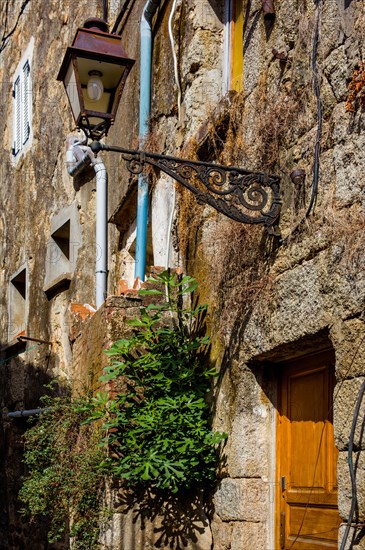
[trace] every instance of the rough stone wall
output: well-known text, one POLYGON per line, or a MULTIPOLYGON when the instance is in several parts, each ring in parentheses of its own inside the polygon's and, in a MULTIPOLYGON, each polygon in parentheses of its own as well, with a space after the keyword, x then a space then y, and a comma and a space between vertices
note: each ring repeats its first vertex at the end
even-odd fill
POLYGON ((114 341, 122 337, 126 337, 130 331, 126 321, 134 318, 139 314, 140 300, 135 298, 109 297, 105 302, 89 320, 75 324, 72 330, 73 347, 72 378, 75 385, 74 387, 75 391, 81 391, 85 385, 97 390, 100 385, 99 378, 102 374, 104 368, 108 363, 108 358, 102 351, 108 349, 114 341))
MULTIPOLYGON (((277 2, 275 23, 268 27, 260 13, 261 1, 245 2, 243 91, 227 109, 228 122, 222 144, 219 116, 210 120, 211 128, 206 139, 215 159, 280 175, 283 205, 280 222, 281 240, 267 237, 261 229, 239 226, 206 209, 197 210, 187 198, 188 208, 180 209, 180 244, 185 247, 185 267, 203 282, 202 299, 210 305, 215 356, 222 365, 222 381, 217 398, 216 427, 225 429, 230 435, 224 454, 223 478, 214 497, 215 516, 212 523, 214 548, 274 548, 274 526, 276 374, 268 365, 320 348, 327 336, 313 346, 310 339, 327 333, 336 354, 336 379, 334 417, 336 444, 338 448, 339 512, 345 522, 349 516, 351 489, 347 461, 347 450, 356 397, 364 375, 362 356, 364 288, 364 274, 360 251, 364 225, 362 167, 363 114, 360 104, 356 104, 352 113, 348 109, 348 84, 362 58, 363 6, 361 2, 319 2, 319 39, 316 59, 322 104, 323 128, 320 144, 320 175, 315 207, 309 217, 302 222, 310 199, 318 118, 316 97, 313 85, 313 49, 317 4, 310 2, 277 2), (294 185, 289 175, 295 167, 306 170, 306 183, 294 185), (275 56, 274 49, 288 59, 284 62, 275 56)), ((356 443, 359 523, 363 515, 362 460, 363 440, 359 434, 356 443)), ((363 548, 362 530, 359 526, 348 540, 347 547, 363 548)), ((202 161, 208 147, 195 147, 202 161)), ((345 530, 341 526, 339 542, 345 530)))
MULTIPOLYGON (((2 415, 0 422, 1 456, 1 504, 0 547, 5 549, 42 548, 54 547, 46 542, 46 523, 29 525, 26 518, 19 515, 20 503, 16 500, 24 468, 22 464, 22 435, 27 425, 25 420, 7 419, 8 411, 37 408, 46 383, 58 376, 62 383, 70 381, 72 374, 71 330, 75 320, 70 307, 71 303, 91 304, 95 302, 95 180, 92 170, 73 180, 67 173, 65 162, 66 138, 73 129, 71 113, 62 84, 55 80, 67 46, 71 44, 77 28, 89 17, 102 16, 102 2, 98 0, 87 2, 30 0, 21 14, 22 1, 6 0, 0 7, 0 36, 9 37, 1 40, 0 49, 1 112, 0 135, 2 154, 0 178, 0 266, 0 371, 1 379, 0 400, 2 415), (75 263, 69 287, 45 294, 46 272, 53 272, 48 264, 58 261, 50 244, 52 220, 67 207, 75 208, 81 229, 69 246, 75 263), (15 161, 12 155, 13 135, 13 108, 12 91, 14 72, 30 42, 34 44, 31 63, 32 105, 31 144, 15 161), (9 325, 9 292, 10 278, 23 266, 27 268, 27 300, 24 332, 27 337, 51 342, 52 346, 26 340, 21 346, 16 338, 23 327, 9 325)), ((110 176, 110 212, 123 194, 128 182, 117 157, 105 159, 110 176)), ((134 106, 138 100, 138 67, 129 80, 125 106, 121 106, 117 126, 124 120, 130 128, 135 128, 134 106)), ((136 57, 138 37, 133 21, 125 30, 128 50, 131 57, 136 57)), ((110 226, 110 261, 111 267, 118 240, 114 226, 110 226)), ((114 277, 112 266, 109 281, 113 293, 120 276, 114 277)), ((112 17, 120 8, 120 2, 110 7, 112 17)), ((127 136, 123 145, 132 145, 133 137, 127 136)))
MULTIPOLYGON (((348 517, 351 495, 346 458, 351 421, 357 392, 364 377, 363 342, 364 273, 361 246, 364 227, 363 142, 362 88, 353 104, 354 113, 347 109, 348 85, 362 59, 364 9, 361 0, 343 1, 275 0, 276 18, 271 26, 263 21, 260 0, 244 0, 244 60, 243 91, 222 100, 224 1, 178 1, 172 26, 182 94, 180 119, 167 24, 172 2, 163 2, 155 23, 153 91, 150 144, 155 151, 243 166, 280 175, 283 206, 280 221, 281 239, 267 236, 261 227, 246 226, 231 222, 208 207, 197 206, 189 194, 174 189, 172 181, 158 180, 154 197, 167 203, 166 227, 170 226, 171 202, 176 201, 172 242, 186 271, 201 281, 200 299, 209 304, 213 359, 221 370, 216 399, 215 427, 230 434, 223 458, 211 526, 215 550, 274 549, 274 518, 273 497, 275 473, 276 363, 310 351, 330 340, 336 355, 336 379, 334 421, 336 444, 338 448, 339 511, 344 521, 348 517), (310 199, 318 116, 313 80, 312 58, 317 9, 320 13, 317 64, 323 111, 323 127, 320 145, 320 176, 314 211, 302 222, 310 199), (306 170, 306 181, 294 185, 289 174, 298 167, 306 170), (160 188, 170 185, 161 199, 160 188), (288 59, 279 60, 273 49, 288 59)), ((8 343, 8 288, 10 276, 23 265, 28 266, 29 296, 26 335, 52 342, 49 358, 42 347, 31 349, 0 365, 2 378, 1 403, 3 411, 35 407, 43 386, 34 382, 57 374, 72 378, 72 331, 71 302, 94 303, 94 248, 95 186, 92 172, 74 182, 65 171, 65 139, 73 125, 63 88, 55 79, 64 50, 86 17, 101 15, 102 2, 86 2, 50 2, 47 6, 30 3, 0 57, 2 92, 0 131, 3 149, 0 195, 1 264, 0 311, 1 345, 8 343), (82 238, 75 270, 69 289, 48 299, 43 290, 52 216, 74 202, 78 205, 82 238), (12 132, 11 79, 21 55, 34 36, 32 76, 33 90, 33 140, 31 148, 14 167, 11 156, 12 132)), ((20 438, 24 426, 2 419, 2 476, 7 484, 0 532, 9 548, 22 548, 25 531, 31 544, 41 548, 43 543, 15 512, 13 481, 19 477, 20 438)), ((75 360, 87 377, 88 361, 99 368, 100 350, 118 333, 126 309, 109 303, 84 328, 73 345, 75 360), (108 308, 114 311, 105 328, 108 308)), ((139 68, 137 62, 126 87, 116 123, 107 139, 109 143, 137 147, 139 68)), ((104 156, 109 172, 109 214, 116 212, 132 181, 119 157, 104 156)), ((125 272, 124 237, 114 225, 109 226, 109 293, 114 295, 125 272)), ((125 47, 132 58, 138 59, 138 26, 143 2, 134 2, 122 26, 125 47)), ((364 521, 363 466, 364 441, 360 432, 355 436, 358 462, 358 522, 364 521)), ((14 24, 21 4, 10 1, 8 29, 14 24)), ((352 547, 363 548, 362 530, 354 527, 352 547)), ((114 17, 123 2, 112 1, 110 7, 114 17)), ((204 549, 212 547, 209 532, 202 544, 204 549)), ((167 247, 163 234, 158 243, 167 247)), ((130 548, 119 539, 120 548, 130 548)))

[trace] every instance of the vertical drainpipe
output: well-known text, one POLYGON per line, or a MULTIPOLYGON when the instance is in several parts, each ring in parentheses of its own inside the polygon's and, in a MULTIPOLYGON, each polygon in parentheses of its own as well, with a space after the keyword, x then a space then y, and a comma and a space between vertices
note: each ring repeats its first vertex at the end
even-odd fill
MULTIPOLYGON (((140 95, 139 118, 139 143, 141 149, 148 133, 150 115, 151 93, 152 51, 152 19, 156 11, 160 4, 160 0, 148 0, 144 8, 141 19, 140 28, 140 95)), ((139 277, 143 281, 145 277, 147 238, 148 206, 148 177, 141 173, 138 178, 137 226, 136 237, 136 252, 135 277, 139 277)))
POLYGON ((107 290, 108 262, 108 220, 107 216, 108 206, 108 176, 106 168, 100 156, 96 158, 89 147, 80 144, 78 138, 70 136, 67 140, 67 150, 66 159, 67 169, 70 176, 74 177, 81 173, 88 165, 92 164, 95 172, 96 182, 96 264, 95 268, 96 276, 95 304, 97 309, 103 304, 106 298, 107 290))
POLYGON ((107 291, 108 261, 108 221, 107 217, 108 207, 108 175, 104 164, 101 158, 92 158, 92 162, 96 177, 96 307, 97 309, 105 302, 107 291))

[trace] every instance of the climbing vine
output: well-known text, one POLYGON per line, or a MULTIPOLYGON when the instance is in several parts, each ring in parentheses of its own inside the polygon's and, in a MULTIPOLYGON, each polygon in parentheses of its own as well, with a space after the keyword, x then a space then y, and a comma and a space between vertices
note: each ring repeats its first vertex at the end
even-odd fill
POLYGON ((354 69, 351 80, 348 86, 349 92, 345 106, 347 111, 355 113, 358 108, 363 108, 365 103, 365 73, 364 66, 362 62, 360 62, 358 67, 354 69))
POLYGON ((34 517, 46 518, 49 522, 48 540, 52 543, 65 540, 70 536, 73 540, 73 549, 84 550, 98 548, 99 524, 102 519, 101 500, 104 484, 104 474, 99 465, 103 458, 103 451, 98 444, 101 436, 100 428, 84 424, 86 417, 85 407, 89 398, 71 399, 70 395, 60 397, 44 396, 41 402, 46 411, 40 415, 36 422, 25 434, 25 450, 24 461, 28 472, 24 480, 19 496, 24 506, 22 513, 34 517))

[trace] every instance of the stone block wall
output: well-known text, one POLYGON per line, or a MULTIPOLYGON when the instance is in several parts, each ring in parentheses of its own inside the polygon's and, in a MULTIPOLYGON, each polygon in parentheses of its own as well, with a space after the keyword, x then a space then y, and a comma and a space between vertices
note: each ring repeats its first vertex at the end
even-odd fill
POLYGON ((109 363, 109 358, 103 351, 110 348, 113 343, 122 337, 126 337, 131 333, 131 329, 126 322, 138 316, 141 300, 137 298, 127 298, 119 296, 110 296, 104 303, 93 315, 74 325, 72 337, 74 341, 72 348, 73 357, 72 370, 72 377, 75 391, 81 391, 89 386, 95 390, 100 388, 99 378, 102 374, 104 367, 109 363))
MULTIPOLYGON (((280 175, 283 203, 279 226, 282 238, 269 238, 258 228, 231 223, 209 208, 198 208, 186 193, 179 193, 179 212, 176 232, 186 270, 201 281, 200 298, 210 306, 210 326, 214 348, 212 356, 220 366, 221 372, 216 398, 215 427, 226 430, 230 436, 223 452, 219 483, 214 499, 214 515, 212 519, 213 549, 248 548, 275 550, 275 497, 278 489, 275 482, 277 391, 280 362, 327 347, 334 349, 336 377, 333 417, 336 445, 338 449, 339 514, 345 523, 348 518, 352 496, 347 461, 347 450, 356 399, 365 373, 363 357, 365 279, 361 250, 364 220, 362 164, 363 116, 359 101, 350 112, 348 85, 362 60, 362 35, 363 7, 357 2, 345 3, 275 2, 276 16, 272 25, 266 24, 262 16, 260 0, 244 3, 244 59, 243 90, 224 107, 224 116, 213 107, 204 119, 204 105, 195 110, 190 100, 192 73, 197 68, 199 74, 214 69, 215 60, 209 54, 223 39, 223 33, 213 32, 209 43, 209 29, 193 37, 193 29, 199 27, 196 3, 188 2, 186 8, 191 17, 181 48, 194 54, 190 59, 201 59, 193 66, 186 60, 182 63, 183 104, 187 111, 179 126, 182 153, 190 147, 199 160, 215 160, 280 175), (323 124, 320 140, 319 182, 314 209, 306 219, 305 215, 311 196, 319 115, 323 124), (314 81, 313 50, 318 46, 316 60, 322 108, 319 114, 314 81), (289 174, 298 167, 306 171, 306 179, 300 184, 293 184, 289 174), (198 55, 204 33, 206 59, 198 55), (265 497, 257 503, 257 486, 262 486, 265 497), (282 52, 286 60, 280 62, 273 51, 282 52), (314 40, 317 19, 319 41, 314 40)), ((358 513, 353 521, 363 521, 362 453, 364 442, 362 431, 363 402, 354 439, 358 486, 358 513)), ((152 128, 162 135, 166 149, 170 144, 169 121, 158 118, 158 102, 152 128)), ((354 526, 352 544, 355 548, 363 546, 363 530, 354 526)), ((214 10, 218 28, 222 12, 212 1, 208 9, 214 10)), ((340 544, 345 530, 342 525, 338 539, 340 544)))

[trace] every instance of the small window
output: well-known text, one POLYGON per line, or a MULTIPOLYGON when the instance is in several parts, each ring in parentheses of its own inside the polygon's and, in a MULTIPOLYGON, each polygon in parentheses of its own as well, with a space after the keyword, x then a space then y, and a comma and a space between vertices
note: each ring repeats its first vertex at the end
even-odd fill
POLYGON ((22 127, 22 144, 24 145, 28 140, 30 136, 30 115, 31 93, 30 70, 30 65, 28 60, 23 67, 23 94, 22 127))
POLYGON ((69 288, 76 265, 79 247, 81 246, 81 232, 77 205, 75 204, 62 209, 58 214, 54 215, 51 221, 50 236, 47 246, 46 257, 44 290, 49 298, 69 288))
POLYGON ((10 281, 9 296, 9 318, 8 337, 9 341, 24 333, 26 329, 27 319, 27 302, 28 298, 27 281, 27 272, 26 268, 23 268, 11 277, 10 281))
POLYGON ((30 60, 28 59, 21 62, 16 73, 13 86, 13 145, 12 152, 14 157, 16 158, 30 140, 31 130, 32 92, 30 72, 30 60))
POLYGON ((67 220, 63 225, 51 234, 51 238, 55 245, 55 255, 58 256, 62 255, 68 260, 70 260, 70 220, 67 220))

